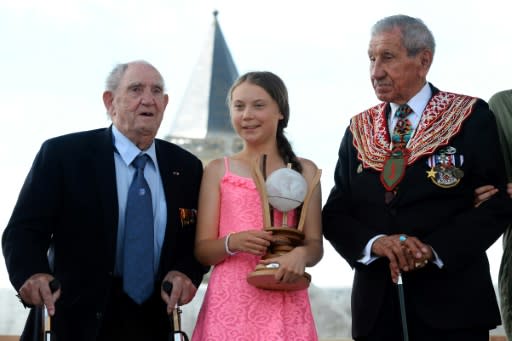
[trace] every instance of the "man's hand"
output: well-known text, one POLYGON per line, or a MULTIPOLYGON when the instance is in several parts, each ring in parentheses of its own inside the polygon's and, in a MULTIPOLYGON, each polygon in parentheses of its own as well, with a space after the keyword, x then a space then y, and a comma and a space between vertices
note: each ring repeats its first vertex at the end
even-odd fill
POLYGON ((482 203, 487 200, 499 191, 492 185, 485 185, 475 189, 474 194, 474 206, 477 207, 482 203))
POLYGON ((44 305, 51 317, 55 314, 55 303, 60 296, 61 292, 59 287, 53 294, 50 288, 50 282, 55 279, 51 274, 38 273, 28 278, 22 286, 19 291, 20 298, 27 304, 38 306, 44 305))
MULTIPOLYGON (((485 185, 475 189, 474 194, 474 206, 477 207, 482 203, 490 198, 499 191, 492 185, 485 185)), ((507 193, 512 199, 512 183, 508 183, 507 186, 507 193)))
POLYGON ((405 235, 406 234, 394 234, 396 235, 383 236, 374 241, 372 248, 372 253, 378 256, 388 258, 391 273, 391 277, 394 283, 397 283, 399 273, 403 271, 405 272, 417 270, 422 268, 434 257, 430 246, 421 242, 418 238, 405 235))
POLYGON ((177 305, 183 305, 188 303, 192 300, 196 293, 197 289, 189 278, 184 274, 178 271, 170 271, 163 280, 163 282, 167 281, 172 284, 172 291, 170 295, 165 292, 162 287, 161 292, 161 296, 163 300, 167 303, 167 313, 170 315, 177 305))

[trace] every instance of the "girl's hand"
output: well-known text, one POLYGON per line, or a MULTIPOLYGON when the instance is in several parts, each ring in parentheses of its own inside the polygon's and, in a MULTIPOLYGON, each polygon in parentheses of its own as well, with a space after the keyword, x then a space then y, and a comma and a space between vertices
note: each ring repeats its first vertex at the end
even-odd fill
POLYGON ((240 232, 232 233, 229 239, 228 247, 231 252, 244 252, 260 256, 264 255, 267 251, 268 245, 269 247, 272 240, 272 232, 267 231, 255 230, 251 230, 249 231, 244 231, 240 232))
POLYGON ((275 276, 276 281, 280 282, 289 283, 293 283, 297 281, 304 275, 305 269, 305 254, 304 256, 305 249, 302 247, 297 247, 286 254, 273 258, 266 259, 260 261, 260 264, 266 265, 271 264, 278 264, 278 270, 275 276))

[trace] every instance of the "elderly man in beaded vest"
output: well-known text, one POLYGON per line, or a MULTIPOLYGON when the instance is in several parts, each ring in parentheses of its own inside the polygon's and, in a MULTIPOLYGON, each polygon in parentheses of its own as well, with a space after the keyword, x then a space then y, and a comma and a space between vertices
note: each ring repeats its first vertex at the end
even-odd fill
POLYGON ((489 330, 500 324, 500 314, 490 275, 486 251, 503 232, 510 218, 511 206, 506 194, 503 167, 495 120, 486 103, 481 99, 439 90, 426 80, 435 49, 434 36, 421 20, 403 15, 383 18, 374 25, 368 50, 371 81, 378 99, 383 102, 353 117, 342 140, 334 176, 335 184, 323 209, 324 235, 355 271, 352 295, 352 333, 355 340, 382 341, 408 339, 418 341, 429 340, 488 341, 489 330), (491 184, 503 190, 477 207, 473 205, 475 188, 485 184, 491 184), (403 301, 398 298, 397 283, 403 281, 403 301))

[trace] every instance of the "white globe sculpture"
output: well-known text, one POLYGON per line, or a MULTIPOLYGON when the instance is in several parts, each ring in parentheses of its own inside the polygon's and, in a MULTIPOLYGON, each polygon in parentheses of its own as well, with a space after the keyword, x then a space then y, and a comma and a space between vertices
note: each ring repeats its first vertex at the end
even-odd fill
POLYGON ((298 172, 289 168, 282 168, 275 171, 266 179, 266 187, 268 199, 271 206, 282 212, 287 212, 299 206, 304 201, 307 191, 307 183, 304 177, 298 172))

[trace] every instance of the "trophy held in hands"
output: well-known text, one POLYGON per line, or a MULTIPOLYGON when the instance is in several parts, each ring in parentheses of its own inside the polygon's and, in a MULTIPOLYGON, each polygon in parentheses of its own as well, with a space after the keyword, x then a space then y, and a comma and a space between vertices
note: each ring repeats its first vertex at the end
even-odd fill
MULTIPOLYGON (((253 167, 255 182, 262 202, 264 230, 272 232, 274 239, 262 259, 274 258, 285 254, 298 246, 303 245, 304 237, 303 229, 309 200, 314 189, 320 180, 321 171, 319 169, 310 183, 298 172, 292 169, 290 163, 287 168, 282 168, 273 172, 266 180, 260 168, 265 169, 266 155, 264 155, 262 168, 257 164, 253 167)), ((248 275, 247 280, 250 284, 260 289, 279 290, 298 290, 308 288, 312 277, 307 272, 297 281, 293 283, 276 282, 275 275, 279 268, 279 263, 272 263, 267 265, 258 264, 253 272, 248 275)))

